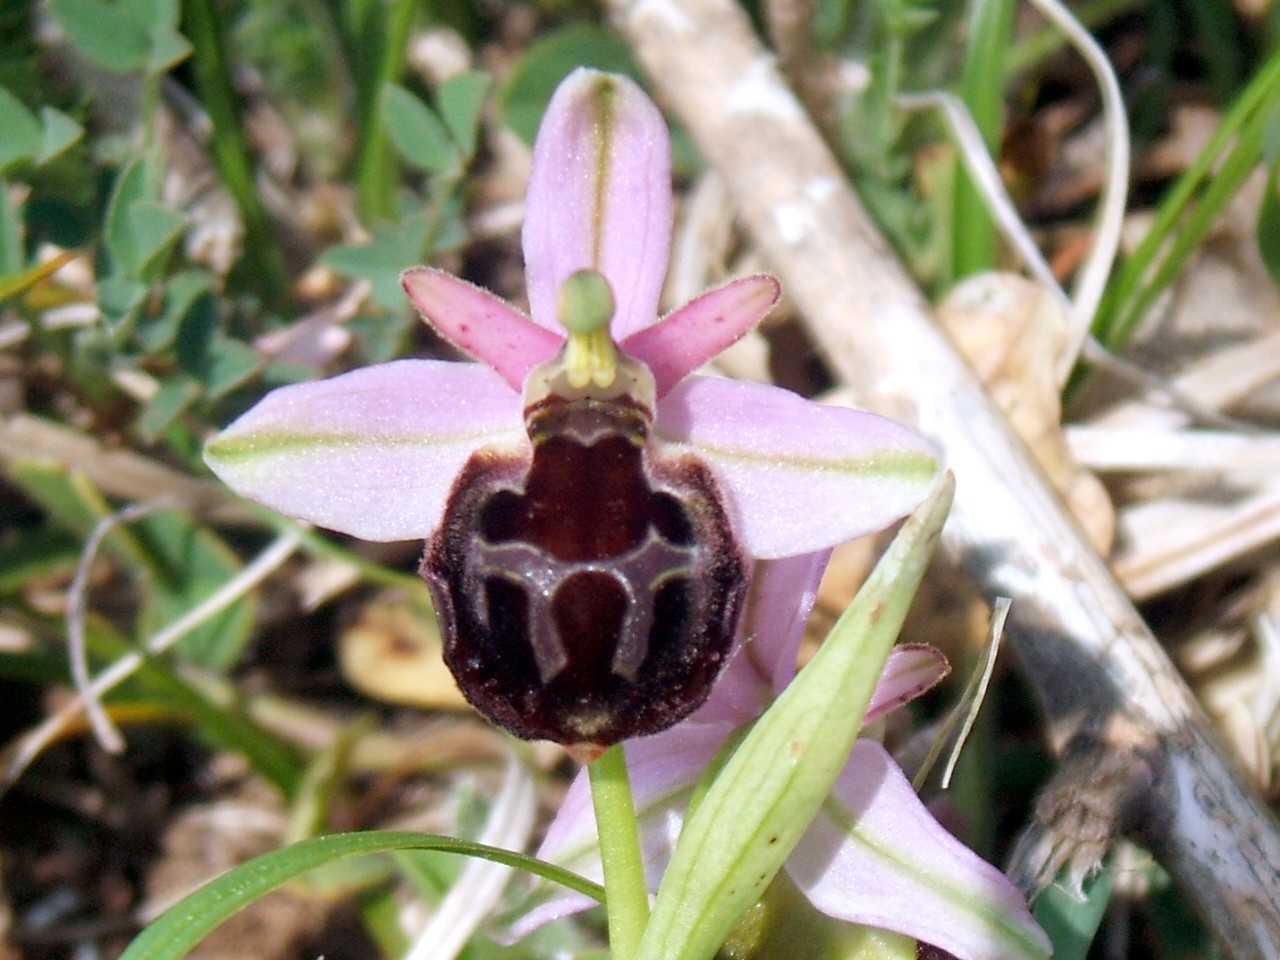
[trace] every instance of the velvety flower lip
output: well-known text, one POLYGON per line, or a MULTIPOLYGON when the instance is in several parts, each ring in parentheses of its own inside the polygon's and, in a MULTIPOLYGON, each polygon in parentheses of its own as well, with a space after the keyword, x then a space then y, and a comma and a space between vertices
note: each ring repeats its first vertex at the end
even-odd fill
MULTIPOLYGON (((818 911, 839 919, 892 930, 943 948, 961 960, 1041 960, 1052 947, 1030 915, 1020 894, 998 870, 985 862, 938 825, 888 752, 874 739, 857 740, 829 798, 784 865, 787 874, 818 911)), ((655 736, 627 742, 626 750, 649 884, 655 890, 681 832, 684 811, 703 772, 731 735, 760 715, 794 675, 801 636, 828 554, 819 552, 758 564, 743 628, 743 642, 702 707, 685 721, 655 736)), ((594 878, 601 876, 594 818, 586 776, 581 773, 569 789, 537 855, 594 878)), ((869 723, 933 687, 948 672, 944 657, 930 646, 908 645, 895 647, 881 676, 863 724, 869 723)), ((595 902, 579 895, 556 893, 521 916, 508 932, 516 940, 546 923, 593 906, 595 902)))
POLYGON ((813 404, 779 388, 689 375, 757 323, 779 296, 778 281, 764 275, 740 278, 708 292, 659 319, 656 312, 670 245, 672 203, 666 123, 642 91, 628 79, 580 68, 562 83, 550 104, 535 147, 523 237, 532 317, 470 283, 429 267, 410 269, 402 278, 407 294, 429 323, 480 363, 403 360, 276 390, 209 442, 204 455, 213 471, 238 492, 289 515, 368 540, 426 539, 439 525, 446 500, 463 465, 479 450, 530 450, 522 417, 521 391, 531 370, 558 354, 567 336, 556 314, 556 296, 567 278, 584 268, 604 275, 617 303, 609 331, 623 354, 644 363, 654 376, 657 398, 652 442, 702 457, 717 479, 745 554, 764 559, 818 550, 880 528, 912 509, 924 496, 938 470, 936 450, 911 430, 868 413, 813 404))

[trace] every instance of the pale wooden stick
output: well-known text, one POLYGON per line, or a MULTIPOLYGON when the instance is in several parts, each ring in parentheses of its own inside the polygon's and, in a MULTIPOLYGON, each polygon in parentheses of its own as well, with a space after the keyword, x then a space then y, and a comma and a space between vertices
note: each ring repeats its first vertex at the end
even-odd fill
POLYGON ((1048 717, 1052 740, 1066 752, 1055 780, 1037 808, 1041 828, 1021 850, 1018 872, 1040 875, 1063 864, 1088 866, 1093 857, 1077 857, 1088 840, 1108 842, 1117 829, 1137 830, 1204 914, 1230 953, 1241 960, 1280 957, 1280 836, 1269 812, 1221 753, 1205 716, 1116 581, 1083 538, 977 382, 931 322, 930 308, 857 201, 842 171, 753 32, 741 8, 730 0, 609 0, 608 5, 667 104, 678 112, 704 153, 726 179, 743 222, 776 270, 838 374, 855 389, 864 405, 915 423, 943 446, 959 483, 955 510, 947 526, 946 541, 992 593, 1015 598, 1008 634, 1048 717))
POLYGON ((255 515, 220 483, 195 478, 129 449, 111 447, 88 434, 52 421, 23 413, 0 419, 0 463, 26 459, 52 460, 84 473, 106 494, 127 499, 148 500, 162 497, 178 506, 203 514, 215 511, 220 519, 240 522, 255 521, 255 515))
POLYGON ((1271 483, 1237 502, 1224 504, 1202 501, 1159 500, 1130 507, 1119 514, 1119 530, 1134 547, 1117 557, 1113 565, 1115 574, 1135 598, 1146 599, 1255 552, 1280 540, 1280 485, 1271 483))
MULTIPOLYGON (((211 594, 176 620, 149 637, 142 646, 142 650, 126 653, 106 668, 88 685, 87 697, 99 699, 134 675, 149 659, 166 651, 187 634, 224 610, 262 582, 291 556, 299 544, 299 536, 291 531, 279 536, 251 563, 211 594)), ((55 711, 39 725, 8 746, 0 756, 0 795, 7 791, 38 756, 62 735, 85 709, 85 699, 77 697, 55 711)))
POLYGON ((1166 470, 1221 473, 1235 479, 1257 481, 1280 473, 1280 435, 1273 433, 1245 433, 1215 430, 1170 429, 1158 426, 1115 427, 1081 425, 1066 427, 1065 435, 1073 457, 1080 465, 1096 472, 1128 472, 1166 470))
MULTIPOLYGON (((1208 411, 1220 411, 1239 403, 1263 386, 1280 377, 1280 333, 1269 333, 1245 343, 1224 348, 1190 364, 1173 379, 1170 385, 1177 395, 1208 411)), ((1138 428, 1175 428, 1187 425, 1192 420, 1186 412, 1170 406, 1157 395, 1121 403, 1089 419, 1090 426, 1138 428)))

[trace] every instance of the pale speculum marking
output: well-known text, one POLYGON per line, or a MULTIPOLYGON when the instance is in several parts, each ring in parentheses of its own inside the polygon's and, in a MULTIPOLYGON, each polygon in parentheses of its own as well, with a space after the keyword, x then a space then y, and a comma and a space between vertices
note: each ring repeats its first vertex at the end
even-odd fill
MULTIPOLYGON (((644 540, 626 553, 603 561, 564 561, 531 544, 518 542, 495 544, 480 542, 474 547, 470 574, 475 577, 477 591, 483 590, 489 578, 506 579, 523 589, 527 602, 528 638, 543 683, 549 683, 568 665, 570 656, 553 607, 561 587, 577 574, 592 573, 611 578, 624 594, 626 606, 611 663, 612 672, 632 682, 648 655, 657 593, 669 581, 690 576, 697 547, 672 544, 652 527, 644 540)), ((489 629, 489 603, 486 590, 486 601, 479 604, 478 612, 483 629, 489 629)))

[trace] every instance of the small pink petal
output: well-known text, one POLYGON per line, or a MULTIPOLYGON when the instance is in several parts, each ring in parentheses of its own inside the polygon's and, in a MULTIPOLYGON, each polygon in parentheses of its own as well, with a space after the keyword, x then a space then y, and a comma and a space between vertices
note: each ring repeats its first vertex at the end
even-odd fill
MULTIPOLYGON (((655 736, 626 742, 625 747, 648 885, 655 891, 679 836, 685 810, 693 788, 735 727, 729 724, 684 722, 655 736)), ((573 781, 536 855, 561 865, 598 882, 602 875, 594 813, 587 774, 584 768, 573 781)), ((595 901, 577 894, 561 891, 548 895, 513 923, 505 935, 512 941, 522 938, 547 923, 592 907, 595 901)))
POLYGON ((701 295, 655 323, 632 334, 620 344, 624 353, 647 364, 653 372, 659 397, 665 395, 676 383, 714 357, 757 325, 778 300, 782 289, 774 277, 761 275, 737 279, 701 295))
POLYGON ((1044 960, 1052 949, 1048 939, 1033 921, 1020 894, 998 870, 984 861, 948 833, 929 815, 903 774, 879 743, 858 739, 830 797, 785 864, 788 873, 817 909, 838 919, 888 929, 934 944, 963 960, 1044 960))
POLYGON ((746 605, 739 631, 742 639, 715 684, 707 701, 690 719, 701 722, 728 722, 736 725, 749 722, 760 716, 774 696, 788 684, 796 672, 796 659, 804 628, 816 598, 817 588, 831 552, 827 550, 776 560, 754 563, 746 605))
MULTIPOLYGON (((656 735, 625 742, 624 746, 637 816, 641 819, 694 785, 736 725, 727 723, 695 723, 687 721, 656 735)), ((539 857, 572 866, 586 849, 595 850, 596 830, 588 779, 584 768, 570 786, 538 852, 539 857)))
POLYGON ((912 701, 937 685, 950 671, 950 666, 943 652, 925 644, 902 644, 892 649, 870 701, 864 720, 864 725, 908 702, 912 701))
POLYGON ((625 77, 579 68, 561 82, 546 111, 535 144, 522 238, 532 318, 544 327, 560 332, 556 303, 561 283, 574 272, 592 268, 604 274, 612 287, 617 309, 611 329, 618 342, 654 322, 669 253, 672 212, 669 138, 664 118, 638 86, 625 77))
POLYGON ((496 373, 481 365, 422 360, 404 360, 359 369, 334 378, 286 386, 272 392, 207 444, 204 458, 215 473, 235 491, 283 513, 368 540, 423 539, 438 525, 451 485, 468 458, 481 446, 526 449, 520 398, 496 373))
POLYGON ((910 429, 871 413, 816 404, 780 388, 747 382, 692 377, 679 383, 658 403, 656 433, 663 442, 688 446, 710 466, 734 512, 735 530, 747 553, 757 558, 776 558, 817 551, 880 529, 912 510, 930 490, 939 467, 934 447, 910 429))
MULTIPOLYGON (((498 942, 508 947, 549 923, 585 912, 598 904, 594 899, 562 888, 548 891, 548 895, 515 919, 506 929, 499 932, 498 942)), ((598 871, 596 876, 587 878, 599 881, 602 872, 598 871)))
POLYGON ((453 345, 496 370, 516 392, 521 392, 530 369, 552 357, 563 342, 564 337, 532 322, 528 317, 491 293, 447 273, 428 267, 415 267, 401 274, 401 282, 410 300, 425 320, 453 345))

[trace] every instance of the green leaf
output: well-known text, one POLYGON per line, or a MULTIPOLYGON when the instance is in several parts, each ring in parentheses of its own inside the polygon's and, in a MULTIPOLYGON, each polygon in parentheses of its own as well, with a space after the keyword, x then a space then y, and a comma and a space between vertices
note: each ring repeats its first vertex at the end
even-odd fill
POLYGON ((220 319, 217 300, 211 291, 207 290, 194 299, 179 325, 174 354, 180 368, 193 378, 203 381, 207 374, 210 352, 219 330, 220 319))
POLYGON ((192 53, 193 47, 184 36, 171 28, 163 28, 151 36, 151 48, 147 65, 148 76, 153 76, 165 73, 184 60, 192 53))
POLYGON ((1257 243, 1261 257, 1274 284, 1280 287, 1280 160, 1272 160, 1265 190, 1263 195, 1256 228, 1257 243))
POLYGON ((35 160, 38 165, 43 164, 63 153, 85 134, 82 126, 64 113, 47 106, 40 111, 43 129, 40 148, 35 160))
POLYGON ((205 271, 191 270, 177 273, 169 277, 165 283, 164 298, 160 311, 139 318, 137 332, 138 341, 146 353, 153 354, 169 351, 178 338, 182 322, 199 297, 210 292, 213 286, 213 276, 205 271))
POLYGON ((451 77, 442 83, 436 92, 436 99, 440 113, 454 142, 458 145, 465 161, 469 161, 475 154, 482 106, 489 82, 488 75, 480 71, 469 71, 451 77))
POLYGON ((1036 899, 1033 911, 1034 918, 1053 942, 1053 960, 1085 960, 1111 899, 1113 884, 1113 873, 1109 865, 1104 865, 1101 869, 1087 879, 1083 885, 1084 899, 1080 899, 1064 885, 1062 876, 1036 899))
POLYGON ((615 32, 594 25, 585 24, 565 27, 550 33, 544 38, 530 46, 508 79, 500 95, 499 108, 502 121, 527 143, 532 145, 543 114, 556 87, 575 67, 584 66, 627 75, 640 82, 641 76, 626 44, 615 32))
POLYGON ((20 162, 33 162, 40 152, 43 139, 43 133, 39 120, 21 101, 4 88, 0 88, 0 171, 20 162))
POLYGON ((180 14, 180 5, 178 0, 116 0, 121 12, 149 33, 154 34, 176 27, 180 14))
MULTIPOLYGON (((133 525, 134 534, 145 553, 150 590, 139 621, 139 632, 151 635, 173 622, 204 600, 239 573, 241 564, 237 556, 214 533, 197 525, 188 515, 176 510, 159 512, 142 517, 133 525)), ((247 595, 198 627, 179 642, 178 648, 184 657, 205 668, 224 671, 239 659, 250 636, 254 617, 252 600, 247 595)))
POLYGON ((54 574, 73 571, 79 559, 81 545, 78 539, 65 530, 44 524, 12 533, 7 541, 0 545, 0 594, 10 594, 22 589, 29 580, 54 574))
POLYGON ((51 0, 51 9, 55 18, 79 51, 102 68, 113 72, 124 73, 145 70, 150 75, 163 73, 190 54, 191 46, 176 29, 180 10, 177 3, 158 0, 51 0))
MULTIPOLYGON (((960 94, 989 150, 997 153, 1005 103, 1004 97, 1005 61, 1013 34, 1013 25, 1017 4, 1011 0, 969 0, 965 56, 960 85, 960 94)), ((953 278, 964 277, 993 267, 997 260, 996 234, 993 220, 985 198, 963 168, 957 171, 952 222, 956 232, 951 245, 955 259, 948 274, 953 278)), ((932 10, 916 8, 915 14, 933 14, 932 10)))
POLYGON ((1160 295, 1173 283, 1267 149, 1275 147, 1276 117, 1280 110, 1280 50, 1272 50, 1220 121, 1212 137, 1163 198, 1147 234, 1111 278, 1106 295, 1093 324, 1093 332, 1109 351, 1120 354, 1134 331, 1160 295))
POLYGON ((596 899, 603 899, 603 888, 565 870, 524 855, 468 841, 423 834, 386 831, 325 836, 266 853, 221 875, 168 910, 147 928, 122 953, 119 960, 178 960, 194 949, 207 934, 241 908, 305 872, 347 856, 402 850, 439 850, 465 856, 474 856, 528 871, 596 899))
POLYGON ((107 207, 103 228, 103 240, 107 253, 120 271, 131 277, 136 276, 137 257, 129 212, 134 202, 151 197, 149 169, 144 158, 138 157, 127 164, 118 172, 107 207))
POLYGON ((1138 871, 1138 877, 1148 891, 1144 906, 1150 919, 1157 955, 1168 960, 1218 960, 1229 955, 1223 950, 1223 946, 1197 917, 1195 909, 1187 901, 1165 869, 1154 861, 1138 871))
POLYGON ((386 126, 392 141, 398 151, 407 162, 420 169, 439 174, 456 172, 459 167, 459 159, 445 126, 432 110, 410 91, 396 84, 386 84, 382 92, 386 126))
POLYGON ((321 263, 345 274, 368 279, 372 285, 372 298, 391 312, 404 311, 406 300, 398 277, 407 268, 422 262, 425 243, 430 229, 430 221, 425 213, 407 216, 397 224, 382 223, 372 228, 373 240, 369 244, 340 246, 329 249, 321 258, 321 263))
POLYGON ((11 275, 21 271, 26 261, 22 236, 22 210, 20 205, 15 206, 5 183, 0 178, 0 274, 11 275))
POLYGON ((760 897, 828 796, 857 736, 873 689, 931 556, 951 502, 954 483, 949 473, 906 523, 817 653, 749 732, 685 824, 660 889, 636 960, 702 960, 714 956, 737 920, 760 897))
POLYGON ((220 333, 221 320, 217 299, 207 287, 192 303, 178 327, 175 355, 182 370, 197 381, 213 400, 245 383, 262 369, 265 360, 250 345, 220 333))
POLYGON ((235 338, 221 335, 215 339, 209 351, 208 362, 203 377, 204 386, 210 400, 216 400, 249 381, 264 368, 265 362, 262 357, 253 347, 235 338))
POLYGON ((176 420, 188 411, 198 401, 203 391, 195 379, 185 375, 178 374, 167 379, 155 396, 150 400, 135 422, 135 428, 143 441, 149 444, 156 442, 176 420))
POLYGON ((149 291, 147 285, 120 272, 114 271, 98 282, 98 304, 108 329, 117 334, 128 328, 137 319, 149 291))
POLYGON ((73 44, 81 53, 101 67, 112 72, 125 73, 142 69, 147 63, 152 47, 146 24, 138 20, 131 9, 124 3, 114 3, 103 0, 50 0, 50 10, 73 44))
POLYGON ((152 200, 136 200, 130 206, 128 212, 128 223, 132 238, 132 253, 135 258, 134 265, 135 274, 140 277, 150 278, 157 265, 181 235, 186 225, 186 215, 152 200))
POLYGON ((145 281, 150 279, 160 260, 179 237, 186 224, 185 215, 154 200, 154 177, 145 159, 140 156, 125 166, 118 175, 107 210, 104 234, 105 245, 115 267, 128 278, 145 281))
POLYGON ((68 672, 66 657, 52 652, 21 653, 9 652, 0 652, 0 677, 8 680, 43 686, 66 682, 68 672))
MULTIPOLYGON (((99 522, 111 514, 110 506, 86 475, 55 462, 32 459, 20 459, 7 463, 7 475, 29 500, 42 508, 56 525, 83 540, 91 534, 99 522)), ((144 552, 128 529, 116 527, 103 540, 102 549, 135 570, 144 566, 144 552)))

